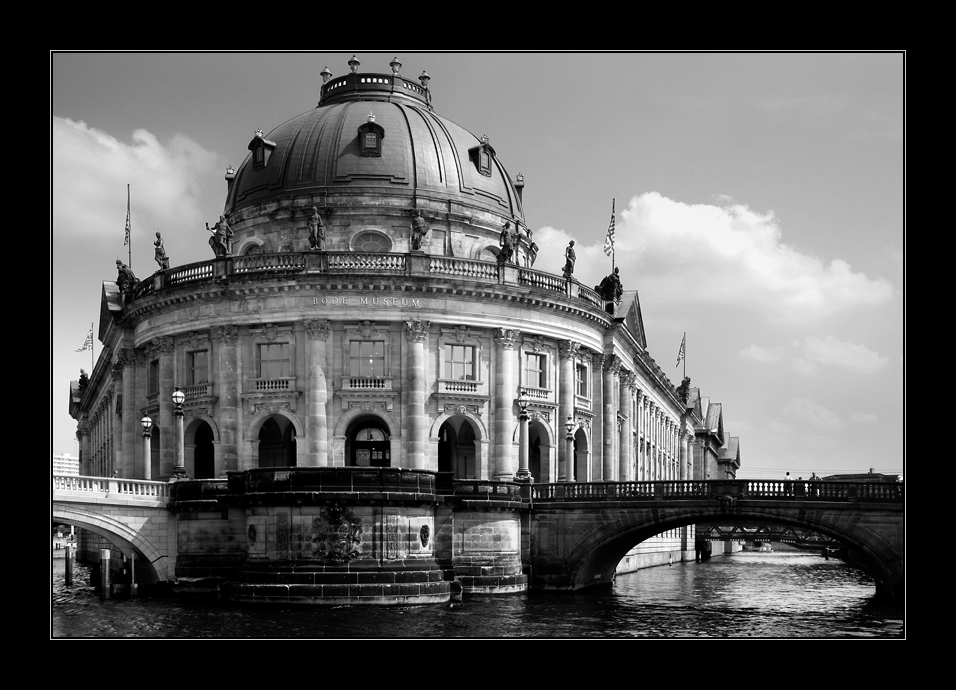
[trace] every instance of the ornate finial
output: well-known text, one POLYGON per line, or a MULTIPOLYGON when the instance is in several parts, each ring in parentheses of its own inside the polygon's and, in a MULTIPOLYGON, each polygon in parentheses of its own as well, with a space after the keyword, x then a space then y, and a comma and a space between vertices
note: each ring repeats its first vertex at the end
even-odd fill
POLYGON ((484 133, 481 137, 481 143, 487 145, 489 142, 489 137, 485 134, 484 133))
POLYGON ((430 76, 423 70, 422 74, 419 76, 419 80, 423 87, 427 89, 429 80, 430 80, 430 76))
POLYGON ((259 138, 263 138, 264 134, 262 129, 261 131, 261 128, 257 128, 255 133, 255 137, 259 138))
POLYGON ((368 116, 367 118, 367 122, 371 123, 375 123, 376 117, 373 112, 370 111, 368 116))
POLYGON ((349 67, 351 73, 357 73, 358 68, 361 64, 354 54, 348 62, 349 67))
POLYGON ((227 165, 226 174, 229 175, 233 175, 235 174, 235 170, 233 166, 229 165, 227 165))
POLYGON ((392 70, 393 75, 399 76, 400 70, 402 66, 402 63, 398 61, 398 57, 394 57, 392 61, 389 63, 392 70))
POLYGON ((323 80, 323 84, 327 83, 332 76, 332 74, 327 66, 319 73, 323 80))
POLYGON ((524 177, 523 175, 520 171, 517 175, 516 180, 516 185, 521 186, 522 186, 524 182, 524 177))

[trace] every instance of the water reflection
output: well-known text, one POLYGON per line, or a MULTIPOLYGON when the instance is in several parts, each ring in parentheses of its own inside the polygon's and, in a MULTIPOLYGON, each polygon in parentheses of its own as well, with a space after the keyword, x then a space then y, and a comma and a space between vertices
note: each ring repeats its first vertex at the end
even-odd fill
POLYGON ((78 564, 73 589, 63 585, 63 558, 53 560, 52 637, 388 638, 393 637, 630 637, 642 638, 713 637, 843 637, 900 638, 904 636, 903 611, 874 603, 874 584, 867 575, 836 560, 798 554, 743 553, 713 559, 707 563, 661 566, 618 577, 612 590, 585 594, 541 594, 468 597, 463 604, 389 608, 248 606, 215 601, 169 598, 100 600, 89 582, 88 569, 78 564))

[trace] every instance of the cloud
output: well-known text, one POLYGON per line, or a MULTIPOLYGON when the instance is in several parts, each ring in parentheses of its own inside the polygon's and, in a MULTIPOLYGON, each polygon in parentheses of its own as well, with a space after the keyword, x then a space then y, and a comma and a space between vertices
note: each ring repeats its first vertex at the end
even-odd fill
POLYGON ((877 421, 877 415, 872 413, 859 412, 851 413, 850 417, 854 422, 861 423, 873 423, 877 421))
MULTIPOLYGON (((653 294, 660 307, 666 304, 745 307, 775 322, 812 321, 857 308, 880 305, 890 298, 894 289, 886 279, 873 279, 853 270, 846 261, 837 258, 827 263, 784 244, 781 227, 773 212, 759 212, 725 197, 718 197, 723 205, 682 203, 652 192, 633 197, 617 225, 616 265, 621 266, 625 290, 635 283, 644 294, 653 294)), ((535 268, 559 272, 568 240, 575 238, 565 231, 545 226, 534 237, 541 249, 535 268)), ((598 284, 608 263, 601 250, 602 243, 584 246, 576 244, 578 260, 576 275, 587 286, 598 284)))
POLYGON ((814 427, 827 430, 837 430, 843 427, 844 423, 838 415, 823 406, 806 399, 795 397, 782 409, 785 416, 804 422, 814 427))
POLYGON ((839 366, 860 374, 873 374, 887 365, 888 359, 862 345, 858 345, 838 340, 831 335, 825 338, 807 337, 802 342, 796 344, 802 351, 802 361, 812 368, 815 363, 839 366))
POLYGON ((763 363, 770 363, 779 361, 784 356, 779 348, 767 348, 752 344, 739 352, 739 356, 743 359, 763 363))
POLYGON ((122 235, 125 223, 126 185, 130 185, 132 200, 132 222, 134 230, 151 234, 156 229, 169 230, 202 227, 200 208, 201 182, 212 174, 216 167, 216 156, 185 136, 177 135, 165 143, 144 129, 135 130, 129 143, 123 142, 105 132, 66 118, 52 117, 52 177, 53 233, 57 241, 107 239, 122 235))

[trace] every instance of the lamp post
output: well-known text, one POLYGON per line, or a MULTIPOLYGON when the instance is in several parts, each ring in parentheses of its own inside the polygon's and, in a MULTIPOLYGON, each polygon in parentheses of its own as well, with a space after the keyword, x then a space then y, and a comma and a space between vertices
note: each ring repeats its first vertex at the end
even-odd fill
POLYGON ((529 468, 528 455, 528 423, 529 417, 527 413, 527 409, 529 400, 526 389, 521 389, 517 402, 520 408, 519 421, 519 468, 516 474, 516 479, 520 481, 530 481, 532 478, 529 468))
POLYGON ((575 424, 571 414, 569 414, 565 423, 566 433, 566 442, 565 465, 561 472, 562 477, 559 481, 575 482, 573 469, 574 465, 573 448, 573 437, 572 433, 575 427, 575 424))
POLYGON ((172 474, 174 479, 185 479, 187 477, 184 465, 184 415, 182 406, 185 400, 185 395, 181 390, 179 386, 176 386, 171 398, 175 406, 174 412, 176 432, 175 463, 172 474))
POLYGON ((142 418, 140 423, 143 428, 144 450, 145 465, 144 476, 144 480, 151 480, 151 442, 152 420, 148 415, 142 418))

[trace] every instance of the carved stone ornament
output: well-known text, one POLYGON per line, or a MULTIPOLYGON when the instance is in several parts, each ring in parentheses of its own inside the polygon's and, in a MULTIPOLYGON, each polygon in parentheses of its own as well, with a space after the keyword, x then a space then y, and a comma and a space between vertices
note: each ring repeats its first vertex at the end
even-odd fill
POLYGON ((153 357, 160 355, 172 354, 174 350, 174 343, 172 338, 168 336, 161 336, 152 340, 147 346, 147 350, 152 358, 153 357))
POLYGON ((409 342, 419 343, 424 342, 427 336, 430 325, 428 321, 413 320, 405 322, 404 329, 405 335, 409 342))
POLYGON ((313 518, 312 525, 314 530, 312 536, 313 552, 313 558, 330 561, 336 563, 345 563, 360 555, 359 546, 363 530, 361 519, 354 517, 351 511, 336 504, 324 509, 320 517, 313 518))
POLYGON ((429 541, 430 533, 430 527, 427 525, 422 525, 420 532, 420 539, 422 547, 427 547, 429 541))
POLYGON ((513 349, 515 342, 520 335, 520 331, 516 329, 496 328, 494 330, 494 339, 497 344, 504 349, 513 349))
POLYGON ((267 340, 271 342, 275 340, 278 335, 278 326, 273 323, 266 323, 263 329, 263 337, 267 340))
POLYGON ((327 320, 307 320, 305 323, 305 330, 307 335, 310 340, 314 340, 327 341, 331 333, 331 323, 327 320))
POLYGON ((362 338, 369 339, 373 335, 377 333, 377 328, 374 323, 366 320, 360 324, 359 328, 362 338))
POLYGON ((237 343, 239 331, 239 327, 236 325, 223 325, 216 327, 215 336, 220 342, 223 345, 233 346, 237 343))
POLYGON ((457 325, 454 330, 456 339, 459 344, 466 342, 471 336, 468 326, 457 325))
POLYGON ((536 335, 531 341, 529 347, 530 350, 535 353, 540 353, 544 348, 544 338, 540 335, 536 335))
POLYGON ((733 512, 735 509, 737 497, 724 495, 718 497, 720 505, 721 511, 725 513, 733 512))
POLYGON ((604 369, 614 375, 618 374, 622 365, 621 359, 616 355, 605 355, 604 364, 604 369))
POLYGON ((566 358, 577 356, 581 346, 579 342, 569 340, 565 340, 560 343, 559 349, 561 357, 566 358))

